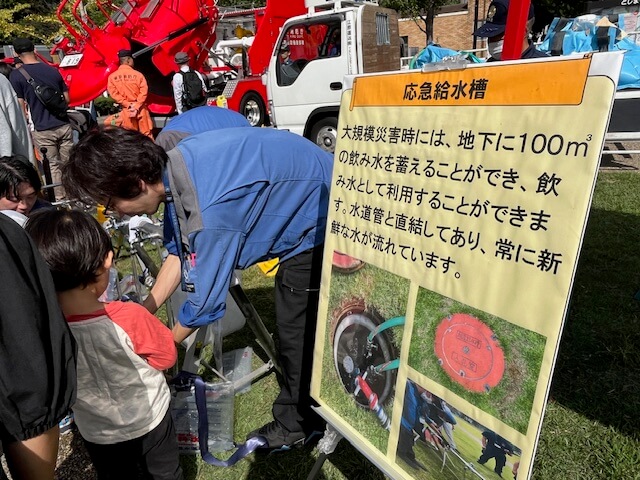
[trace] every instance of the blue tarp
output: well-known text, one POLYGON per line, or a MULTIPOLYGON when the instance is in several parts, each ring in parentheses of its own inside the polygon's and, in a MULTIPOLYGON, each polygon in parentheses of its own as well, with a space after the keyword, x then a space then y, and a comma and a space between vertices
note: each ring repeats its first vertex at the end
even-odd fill
POLYGON ((435 44, 430 44, 413 58, 412 59, 409 65, 410 69, 420 68, 425 64, 438 62, 442 61, 445 57, 449 57, 461 55, 465 56, 468 61, 472 63, 478 63, 482 61, 474 55, 467 52, 454 50, 447 48, 445 48, 435 44))
POLYGON ((549 27, 548 32, 543 42, 538 48, 542 51, 552 54, 558 54, 567 55, 572 53, 606 51, 624 51, 623 63, 617 89, 640 88, 640 47, 627 36, 620 27, 611 23, 597 15, 586 15, 572 19, 555 18, 549 27))

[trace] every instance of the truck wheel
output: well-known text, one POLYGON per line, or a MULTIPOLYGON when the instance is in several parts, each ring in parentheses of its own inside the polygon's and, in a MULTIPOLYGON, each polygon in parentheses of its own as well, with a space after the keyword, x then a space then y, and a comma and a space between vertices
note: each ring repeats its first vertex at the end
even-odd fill
POLYGON ((310 139, 324 150, 330 153, 334 153, 337 140, 337 117, 325 117, 316 122, 311 130, 310 139))
POLYGON ((245 116, 251 126, 260 127, 266 124, 266 111, 264 103, 260 97, 260 96, 255 93, 249 93, 241 100, 239 112, 245 116))

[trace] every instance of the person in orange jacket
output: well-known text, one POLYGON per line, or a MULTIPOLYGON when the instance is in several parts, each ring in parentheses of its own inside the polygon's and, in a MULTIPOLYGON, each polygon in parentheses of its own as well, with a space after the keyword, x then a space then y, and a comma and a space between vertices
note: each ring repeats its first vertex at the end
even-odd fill
POLYGON ((116 102, 122 106, 123 110, 120 114, 122 122, 122 127, 133 130, 136 130, 153 139, 152 132, 152 123, 150 114, 146 104, 148 92, 148 86, 145 78, 143 74, 133 69, 134 62, 131 50, 123 49, 118 52, 118 56, 120 60, 120 65, 118 69, 109 75, 107 89, 109 94, 116 102))

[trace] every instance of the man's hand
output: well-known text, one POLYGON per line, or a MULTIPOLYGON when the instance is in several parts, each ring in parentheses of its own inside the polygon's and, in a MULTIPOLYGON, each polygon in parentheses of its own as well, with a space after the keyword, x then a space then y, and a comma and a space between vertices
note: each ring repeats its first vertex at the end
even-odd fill
POLYGON ((173 328, 172 332, 173 334, 174 342, 178 344, 182 343, 182 341, 192 334, 196 329, 194 329, 182 326, 180 323, 176 323, 173 328))

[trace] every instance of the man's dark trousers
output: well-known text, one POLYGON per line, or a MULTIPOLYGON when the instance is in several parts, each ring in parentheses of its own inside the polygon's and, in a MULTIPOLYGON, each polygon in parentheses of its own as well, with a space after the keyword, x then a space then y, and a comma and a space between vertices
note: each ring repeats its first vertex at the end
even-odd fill
POLYGON ((319 246, 301 253, 281 263, 276 274, 275 296, 276 318, 279 341, 279 358, 282 368, 283 374, 280 380, 282 390, 274 403, 272 411, 274 419, 290 432, 297 432, 304 430, 308 433, 320 424, 318 417, 311 409, 312 401, 309 394, 313 356, 313 350, 317 317, 323 245, 319 246))

